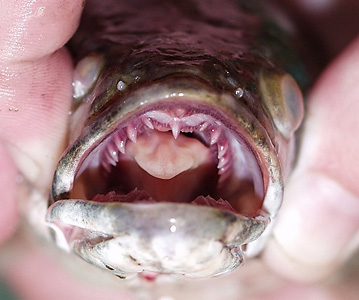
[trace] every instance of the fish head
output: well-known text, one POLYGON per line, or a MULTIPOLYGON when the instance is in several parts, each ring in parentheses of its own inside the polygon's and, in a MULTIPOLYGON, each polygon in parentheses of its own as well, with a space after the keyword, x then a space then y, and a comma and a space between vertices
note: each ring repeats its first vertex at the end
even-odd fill
POLYGON ((161 40, 156 39, 142 40, 135 50, 114 43, 84 57, 78 62, 74 77, 74 104, 70 119, 69 146, 58 163, 54 176, 46 220, 59 247, 75 253, 87 261, 122 278, 130 278, 142 274, 176 274, 192 277, 216 276, 233 270, 242 264, 244 257, 255 257, 262 249, 282 202, 284 182, 291 167, 294 154, 294 132, 300 125, 303 115, 302 94, 293 77, 272 65, 264 56, 252 54, 248 57, 239 54, 245 52, 242 45, 222 51, 217 44, 206 48, 194 38, 163 36, 161 40), (173 42, 178 47, 186 45, 187 52, 182 51, 180 56, 173 48, 173 42))

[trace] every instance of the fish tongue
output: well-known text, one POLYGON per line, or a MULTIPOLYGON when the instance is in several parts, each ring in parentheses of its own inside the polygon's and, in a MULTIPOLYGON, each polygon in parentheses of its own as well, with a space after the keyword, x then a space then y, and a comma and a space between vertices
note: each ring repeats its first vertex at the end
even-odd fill
POLYGON ((211 161, 212 157, 209 148, 196 139, 187 137, 180 134, 175 140, 171 132, 160 132, 156 130, 152 130, 139 136, 136 142, 129 142, 126 149, 126 155, 132 156, 133 158, 142 169, 154 177, 161 179, 170 179, 186 171, 198 168, 198 167, 211 161))

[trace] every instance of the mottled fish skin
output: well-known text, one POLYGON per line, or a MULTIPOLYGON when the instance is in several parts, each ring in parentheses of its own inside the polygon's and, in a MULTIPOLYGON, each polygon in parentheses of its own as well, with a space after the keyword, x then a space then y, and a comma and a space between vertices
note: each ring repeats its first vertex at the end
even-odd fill
MULTIPOLYGON (((75 234, 83 237, 73 241, 73 249, 67 245, 63 247, 76 252, 86 260, 102 268, 106 267, 121 277, 146 270, 171 273, 171 266, 153 269, 154 258, 140 257, 144 261, 149 258, 148 269, 131 267, 129 262, 123 270, 118 266, 122 263, 116 261, 116 268, 112 265, 109 257, 119 250, 114 250, 117 235, 132 230, 132 243, 142 244, 145 227, 132 228, 113 234, 109 228, 114 225, 113 216, 119 218, 124 209, 133 210, 125 205, 92 203, 84 200, 69 199, 75 176, 86 159, 98 145, 107 141, 108 137, 122 121, 126 126, 151 109, 170 106, 181 107, 180 94, 191 100, 189 106, 196 114, 205 113, 228 129, 232 136, 246 146, 248 156, 253 156, 261 173, 263 200, 262 211, 266 216, 249 217, 253 228, 240 219, 234 242, 223 242, 221 246, 233 254, 234 250, 248 243, 246 255, 253 256, 261 250, 269 229, 257 241, 252 242, 254 238, 244 239, 246 229, 255 239, 263 232, 269 221, 274 219, 281 205, 284 181, 290 170, 294 152, 294 133, 300 124, 303 112, 302 99, 298 87, 292 77, 286 73, 298 69, 298 57, 291 47, 291 37, 267 16, 274 8, 260 7, 256 1, 180 1, 137 0, 133 1, 87 1, 80 27, 69 45, 75 61, 94 61, 97 68, 93 85, 75 95, 70 126, 69 147, 61 159, 54 176, 47 220, 54 231, 61 232, 57 226, 60 221, 82 229, 75 234), (97 244, 99 237, 88 236, 88 232, 84 233, 83 228, 102 232, 101 243, 97 244), (74 207, 83 213, 81 218, 76 215, 74 207), (102 225, 100 216, 106 215, 102 225), (110 205, 112 217, 107 214, 110 205)), ((198 214, 200 207, 181 208, 177 207, 176 220, 183 219, 184 224, 193 224, 184 217, 198 214)), ((203 272, 195 268, 189 277, 217 275, 226 272, 217 265, 215 271, 203 272)), ((188 232, 183 236, 194 243, 187 247, 195 247, 211 239, 200 240, 204 233, 196 231, 192 240, 188 232)), ((232 269, 239 265, 242 258, 236 257, 236 261, 224 268, 232 269)), ((211 207, 206 214, 199 214, 205 218, 216 213, 211 207)), ((213 239, 221 240, 228 233, 225 229, 220 236, 213 239)), ((218 220, 225 221, 228 216, 221 215, 218 220)), ((152 234, 148 244, 159 235, 152 234)), ((157 228, 151 220, 149 229, 157 228)), ((177 272, 187 274, 182 268, 177 272)), ((169 243, 164 237, 160 242, 169 243)), ((132 225, 129 220, 125 226, 132 225)), ((164 263, 160 259, 157 264, 164 263)), ((141 216, 148 217, 147 213, 141 216)))

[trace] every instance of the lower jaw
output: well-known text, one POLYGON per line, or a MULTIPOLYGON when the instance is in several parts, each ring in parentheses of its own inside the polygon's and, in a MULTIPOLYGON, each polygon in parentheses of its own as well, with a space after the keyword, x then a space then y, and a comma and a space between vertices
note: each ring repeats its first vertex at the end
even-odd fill
POLYGON ((64 200, 54 203, 49 209, 47 221, 56 234, 58 243, 69 251, 73 251, 85 260, 122 278, 129 278, 144 272, 151 272, 155 274, 180 274, 191 278, 215 276, 229 272, 241 265, 243 261, 243 247, 257 238, 262 234, 270 220, 268 216, 264 214, 252 218, 212 207, 203 207, 181 203, 161 203, 141 204, 113 202, 105 203, 83 200, 64 200))

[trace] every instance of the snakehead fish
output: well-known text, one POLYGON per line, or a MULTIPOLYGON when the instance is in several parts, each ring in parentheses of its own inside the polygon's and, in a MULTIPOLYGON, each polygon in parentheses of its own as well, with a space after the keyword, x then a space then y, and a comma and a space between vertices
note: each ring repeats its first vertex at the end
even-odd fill
POLYGON ((77 64, 74 75, 74 103, 71 112, 69 130, 69 145, 59 162, 54 175, 46 221, 58 246, 69 252, 74 252, 88 262, 123 278, 164 274, 177 274, 192 278, 214 276, 229 272, 241 265, 244 258, 256 256, 262 249, 281 204, 285 179, 290 171, 295 149, 294 134, 304 116, 301 91, 292 76, 298 76, 298 57, 292 49, 290 33, 281 29, 280 12, 271 7, 260 7, 261 1, 211 1, 189 0, 182 1, 134 0, 130 1, 87 1, 79 29, 69 45, 77 64), (276 21, 268 17, 268 11, 275 16, 276 21))

